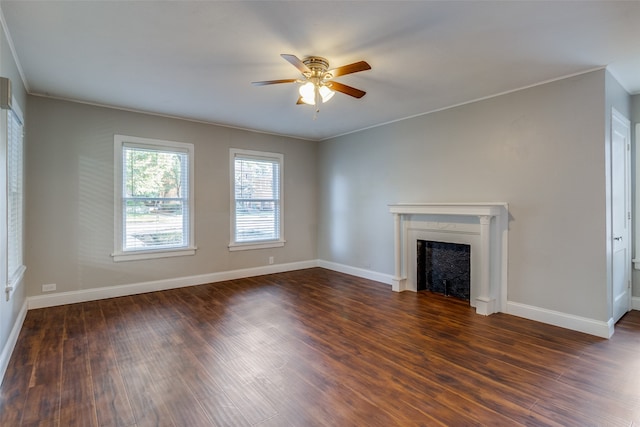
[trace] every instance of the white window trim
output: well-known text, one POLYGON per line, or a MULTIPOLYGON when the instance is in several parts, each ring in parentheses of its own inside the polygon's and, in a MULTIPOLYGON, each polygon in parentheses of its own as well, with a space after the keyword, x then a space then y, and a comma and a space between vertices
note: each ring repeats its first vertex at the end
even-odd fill
POLYGON ((131 261, 172 257, 194 255, 197 249, 195 245, 195 225, 194 221, 195 215, 194 184, 194 144, 187 143, 130 136, 115 134, 114 139, 114 171, 115 175, 114 202, 114 238, 115 249, 111 255, 114 262, 131 261), (149 250, 135 250, 123 251, 123 231, 122 202, 122 182, 123 174, 122 149, 125 144, 138 144, 149 147, 166 147, 170 149, 176 149, 188 152, 189 164, 189 246, 181 248, 153 249, 149 250))
POLYGON ((237 251, 263 249, 281 247, 285 246, 283 217, 284 205, 284 183, 283 179, 284 171, 284 158, 283 154, 277 153, 230 148, 230 190, 230 242, 228 246, 229 251, 237 251), (271 161, 276 160, 279 162, 279 200, 280 204, 279 215, 279 227, 280 235, 278 239, 261 241, 245 242, 235 242, 235 222, 236 218, 235 209, 236 204, 235 195, 235 158, 237 154, 244 156, 260 159, 260 158, 271 161))
MULTIPOLYGON (((1 114, 1 120, 0 127, 4 129, 2 148, 2 156, 6 159, 5 168, 5 173, 3 177, 4 199, 4 205, 3 220, 4 226, 0 237, 4 243, 1 253, 5 262, 2 268, 4 272, 6 299, 9 300, 11 296, 19 287, 23 282, 24 274, 26 270, 24 263, 24 252, 23 255, 22 264, 18 266, 15 272, 9 272, 8 269, 7 257, 9 249, 9 237, 8 228, 9 224, 8 211, 9 192, 8 185, 9 179, 8 175, 9 171, 8 164, 9 159, 8 154, 8 147, 9 143, 8 136, 9 114, 15 114, 23 129, 23 155, 22 160, 24 165, 24 117, 22 112, 15 98, 12 97, 11 109, 5 110, 5 114, 1 114)), ((23 234, 22 236, 24 249, 24 166, 22 171, 23 189, 23 211, 22 224, 23 234)))
MULTIPOLYGON (((282 239, 275 240, 270 240, 263 243, 253 242, 248 243, 244 243, 232 242, 228 245, 229 251, 238 251, 259 249, 263 249, 281 247, 285 246, 286 240, 282 239)), ((232 231, 233 234, 233 228, 232 231)))

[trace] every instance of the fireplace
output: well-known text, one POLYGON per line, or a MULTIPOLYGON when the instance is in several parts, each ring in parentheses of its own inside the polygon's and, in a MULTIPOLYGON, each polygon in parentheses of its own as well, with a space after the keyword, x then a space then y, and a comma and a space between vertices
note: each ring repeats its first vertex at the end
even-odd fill
POLYGON ((440 294, 445 296, 470 301, 471 277, 471 245, 424 240, 418 239, 416 248, 417 256, 416 261, 417 291, 423 290, 440 294))
MULTIPOLYGON (((482 247, 480 235, 481 230, 479 220, 475 218, 444 216, 440 217, 428 216, 413 216, 405 218, 403 225, 406 252, 402 251, 405 256, 406 279, 402 283, 405 291, 420 291, 420 282, 418 262, 420 258, 419 247, 419 241, 434 242, 454 246, 468 247, 469 262, 469 294, 468 301, 471 306, 477 307, 478 298, 482 295, 480 290, 482 263, 482 247)), ((441 286, 436 292, 444 293, 441 286)))
POLYGON ((394 216, 394 236, 395 274, 391 284, 394 291, 418 291, 417 262, 418 249, 417 240, 423 240, 466 245, 470 247, 469 273, 470 283, 469 302, 479 314, 487 315, 497 312, 506 311, 508 222, 508 205, 504 203, 457 203, 447 204, 426 203, 422 204, 402 204, 390 205, 390 211, 394 216))

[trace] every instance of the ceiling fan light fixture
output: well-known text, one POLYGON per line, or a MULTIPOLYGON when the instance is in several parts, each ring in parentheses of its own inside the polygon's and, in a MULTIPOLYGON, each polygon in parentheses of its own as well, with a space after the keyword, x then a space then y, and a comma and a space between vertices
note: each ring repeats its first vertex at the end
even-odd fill
POLYGON ((308 104, 316 107, 316 114, 319 110, 319 104, 328 102, 335 94, 335 92, 340 92, 355 98, 361 98, 367 93, 361 90, 333 80, 336 77, 372 69, 370 65, 364 61, 361 61, 335 68, 329 70, 329 62, 325 58, 314 56, 305 57, 303 61, 291 54, 280 54, 284 59, 295 67, 301 72, 304 79, 285 79, 251 82, 257 86, 285 83, 297 83, 300 85, 298 89, 300 95, 296 104, 308 104))

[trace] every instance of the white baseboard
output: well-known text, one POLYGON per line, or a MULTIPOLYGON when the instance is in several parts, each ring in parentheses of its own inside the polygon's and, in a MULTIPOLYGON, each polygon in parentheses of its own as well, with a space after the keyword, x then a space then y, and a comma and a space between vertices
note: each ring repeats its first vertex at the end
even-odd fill
POLYGON ((613 335, 614 329, 614 324, 612 319, 606 322, 555 311, 533 306, 512 302, 507 302, 507 313, 516 316, 568 329, 573 330, 608 339, 613 335))
POLYGON ((0 384, 1 384, 5 374, 12 354, 16 344, 28 310, 28 306, 27 301, 25 301, 20 311, 12 328, 9 336, 0 355, 0 384))
MULTIPOLYGON (((614 325, 612 319, 607 322, 599 321, 541 308, 513 302, 507 302, 507 314, 561 327, 567 329, 573 330, 608 339, 613 335, 614 329, 614 325)), ((318 266, 324 268, 380 282, 391 285, 393 276, 373 271, 350 266, 322 260, 318 260, 318 266)), ((640 298, 634 298, 634 308, 639 310, 640 298)))
MULTIPOLYGON (((311 260, 284 264, 279 264, 191 276, 137 283, 35 296, 28 298, 12 333, 16 335, 12 344, 10 339, 0 356, 0 369, 3 369, 4 356, 8 348, 12 349, 25 316, 27 310, 116 297, 204 284, 249 277, 310 268, 319 267, 391 285, 393 276, 391 275, 323 260, 311 260)), ((513 315, 609 339, 613 333, 613 321, 605 322, 513 302, 507 302, 507 313, 513 315)), ((633 297, 633 309, 640 310, 640 297, 633 297)))
POLYGON ((635 310, 640 310, 640 297, 632 297, 632 309, 635 310))
POLYGON ((377 272, 370 270, 359 268, 337 263, 322 260, 318 260, 317 266, 331 270, 371 280, 380 282, 391 286, 393 276, 386 274, 377 272))
POLYGON ((178 288, 263 275, 310 268, 319 266, 317 260, 298 262, 272 265, 191 276, 137 283, 58 293, 46 295, 33 296, 28 298, 28 309, 34 309, 117 297, 178 288))
POLYGON ((243 269, 220 272, 137 283, 65 292, 34 296, 28 298, 28 309, 35 309, 117 297, 184 287, 257 276, 316 267, 320 267, 391 285, 392 276, 372 271, 320 260, 305 261, 283 264, 279 264, 243 269))

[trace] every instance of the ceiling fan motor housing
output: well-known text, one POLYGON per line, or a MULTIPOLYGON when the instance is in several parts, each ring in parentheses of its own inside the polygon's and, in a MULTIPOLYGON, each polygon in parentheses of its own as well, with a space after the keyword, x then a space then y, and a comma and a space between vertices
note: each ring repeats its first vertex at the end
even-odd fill
POLYGON ((311 70, 311 74, 307 77, 313 77, 322 79, 331 78, 331 75, 325 75, 329 67, 329 63, 327 59, 321 57, 313 56, 305 58, 302 62, 311 70))

